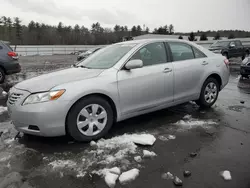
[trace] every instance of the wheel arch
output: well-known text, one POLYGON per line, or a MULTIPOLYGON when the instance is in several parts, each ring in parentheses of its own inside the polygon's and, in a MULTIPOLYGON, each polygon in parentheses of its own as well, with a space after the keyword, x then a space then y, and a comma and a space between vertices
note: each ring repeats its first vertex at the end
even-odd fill
POLYGON ((106 94, 102 93, 100 93, 96 92, 98 93, 93 93, 87 94, 81 97, 74 102, 70 107, 67 113, 65 120, 65 130, 66 134, 68 134, 67 125, 67 121, 69 113, 73 106, 81 100, 83 100, 85 98, 92 96, 100 97, 107 100, 111 107, 114 113, 114 122, 118 121, 117 120, 118 114, 117 106, 112 98, 106 94))
POLYGON ((220 88, 221 91, 222 81, 222 79, 220 75, 216 73, 213 73, 208 76, 207 77, 203 82, 203 83, 209 78, 213 78, 217 80, 219 84, 220 88))

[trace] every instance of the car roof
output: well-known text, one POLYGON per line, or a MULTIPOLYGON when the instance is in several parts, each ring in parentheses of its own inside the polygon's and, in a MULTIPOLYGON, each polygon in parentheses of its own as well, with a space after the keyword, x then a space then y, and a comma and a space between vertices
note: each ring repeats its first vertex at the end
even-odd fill
POLYGON ((180 42, 190 44, 192 44, 192 42, 185 40, 181 39, 177 39, 163 38, 151 38, 149 39, 142 39, 134 40, 126 41, 118 43, 119 44, 144 44, 152 42, 165 42, 163 41, 168 42, 180 42))

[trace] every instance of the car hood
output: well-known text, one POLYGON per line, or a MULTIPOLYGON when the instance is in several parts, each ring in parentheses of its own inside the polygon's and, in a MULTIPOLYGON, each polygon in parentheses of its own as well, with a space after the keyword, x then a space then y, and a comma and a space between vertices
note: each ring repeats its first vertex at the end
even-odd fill
POLYGON ((216 47, 210 47, 209 50, 212 51, 216 50, 220 50, 224 47, 218 46, 214 46, 216 47))
POLYGON ((87 79, 98 76, 104 70, 100 69, 96 69, 76 68, 68 68, 70 69, 66 69, 46 74, 36 77, 26 80, 15 85, 15 88, 28 91, 32 93, 37 92, 48 91, 54 87, 59 85, 62 84, 80 80, 87 79))

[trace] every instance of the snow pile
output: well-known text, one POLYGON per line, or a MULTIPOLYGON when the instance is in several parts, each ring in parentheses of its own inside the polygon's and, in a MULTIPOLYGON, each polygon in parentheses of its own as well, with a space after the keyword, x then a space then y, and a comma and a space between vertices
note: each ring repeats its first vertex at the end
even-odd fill
POLYGON ((120 175, 119 180, 122 185, 123 185, 132 181, 136 179, 139 175, 139 170, 137 169, 133 169, 126 172, 124 172, 120 175))
POLYGON ((7 111, 8 111, 7 107, 0 106, 0 115, 7 111))
POLYGON ((77 175, 77 178, 80 178, 85 176, 86 174, 87 173, 81 170, 80 169, 77 175))
POLYGON ((153 135, 147 134, 143 134, 139 135, 134 135, 132 136, 132 140, 135 144, 146 145, 150 145, 152 146, 156 140, 156 139, 153 135))
POLYGON ((181 126, 182 128, 189 129, 193 128, 200 127, 208 128, 209 125, 214 125, 218 123, 212 120, 199 120, 194 118, 193 119, 191 115, 187 115, 183 117, 184 120, 177 121, 179 122, 174 123, 174 125, 181 126))
POLYGON ((230 171, 226 170, 227 171, 223 171, 219 174, 225 179, 223 180, 229 181, 227 180, 232 180, 231 174, 230 171))
POLYGON ((105 181, 108 186, 108 187, 113 188, 114 188, 116 184, 116 180, 118 179, 119 175, 108 172, 105 176, 104 181, 105 179, 105 181))
POLYGON ((96 143, 97 149, 95 152, 99 155, 101 154, 104 159, 101 161, 97 163, 99 164, 109 164, 122 159, 128 155, 129 154, 134 154, 136 153, 137 145, 135 144, 146 145, 153 145, 156 139, 153 135, 147 134, 124 134, 124 135, 111 138, 112 139, 106 139, 108 140, 102 139, 100 140, 96 143), (118 151, 116 153, 111 155, 106 153, 110 153, 114 151, 118 151))
POLYGON ((69 168, 75 167, 77 165, 74 161, 70 160, 58 160, 54 161, 48 164, 51 165, 53 169, 69 168))
POLYGON ((139 163, 143 161, 142 160, 141 156, 136 156, 135 155, 134 160, 139 163))
POLYGON ((156 153, 148 151, 149 150, 143 150, 143 156, 144 158, 148 158, 157 156, 156 153))
POLYGON ((92 147, 96 146, 96 142, 95 141, 91 141, 90 144, 91 148, 92 147))

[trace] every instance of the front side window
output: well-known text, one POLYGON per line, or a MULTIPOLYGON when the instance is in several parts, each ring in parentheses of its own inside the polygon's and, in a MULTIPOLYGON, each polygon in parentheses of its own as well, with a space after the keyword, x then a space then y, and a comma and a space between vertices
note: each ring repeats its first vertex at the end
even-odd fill
POLYGON ((236 46, 235 42, 231 42, 230 45, 231 46, 236 46))
POLYGON ((178 42, 171 42, 167 43, 169 44, 172 54, 173 58, 173 61, 181 61, 190 59, 194 59, 195 58, 194 55, 193 51, 191 46, 187 44, 178 42))
POLYGON ((98 51, 82 61, 76 66, 78 67, 85 67, 91 69, 107 69, 112 67, 125 55, 134 47, 138 44, 135 43, 132 43, 128 44, 117 44, 109 46, 99 50, 98 51))
POLYGON ((159 64, 166 63, 167 61, 167 59, 165 47, 163 43, 161 42, 155 42, 157 43, 152 43, 147 45, 143 47, 134 54, 131 59, 139 59, 143 61, 143 65, 146 66, 154 65, 159 64))

